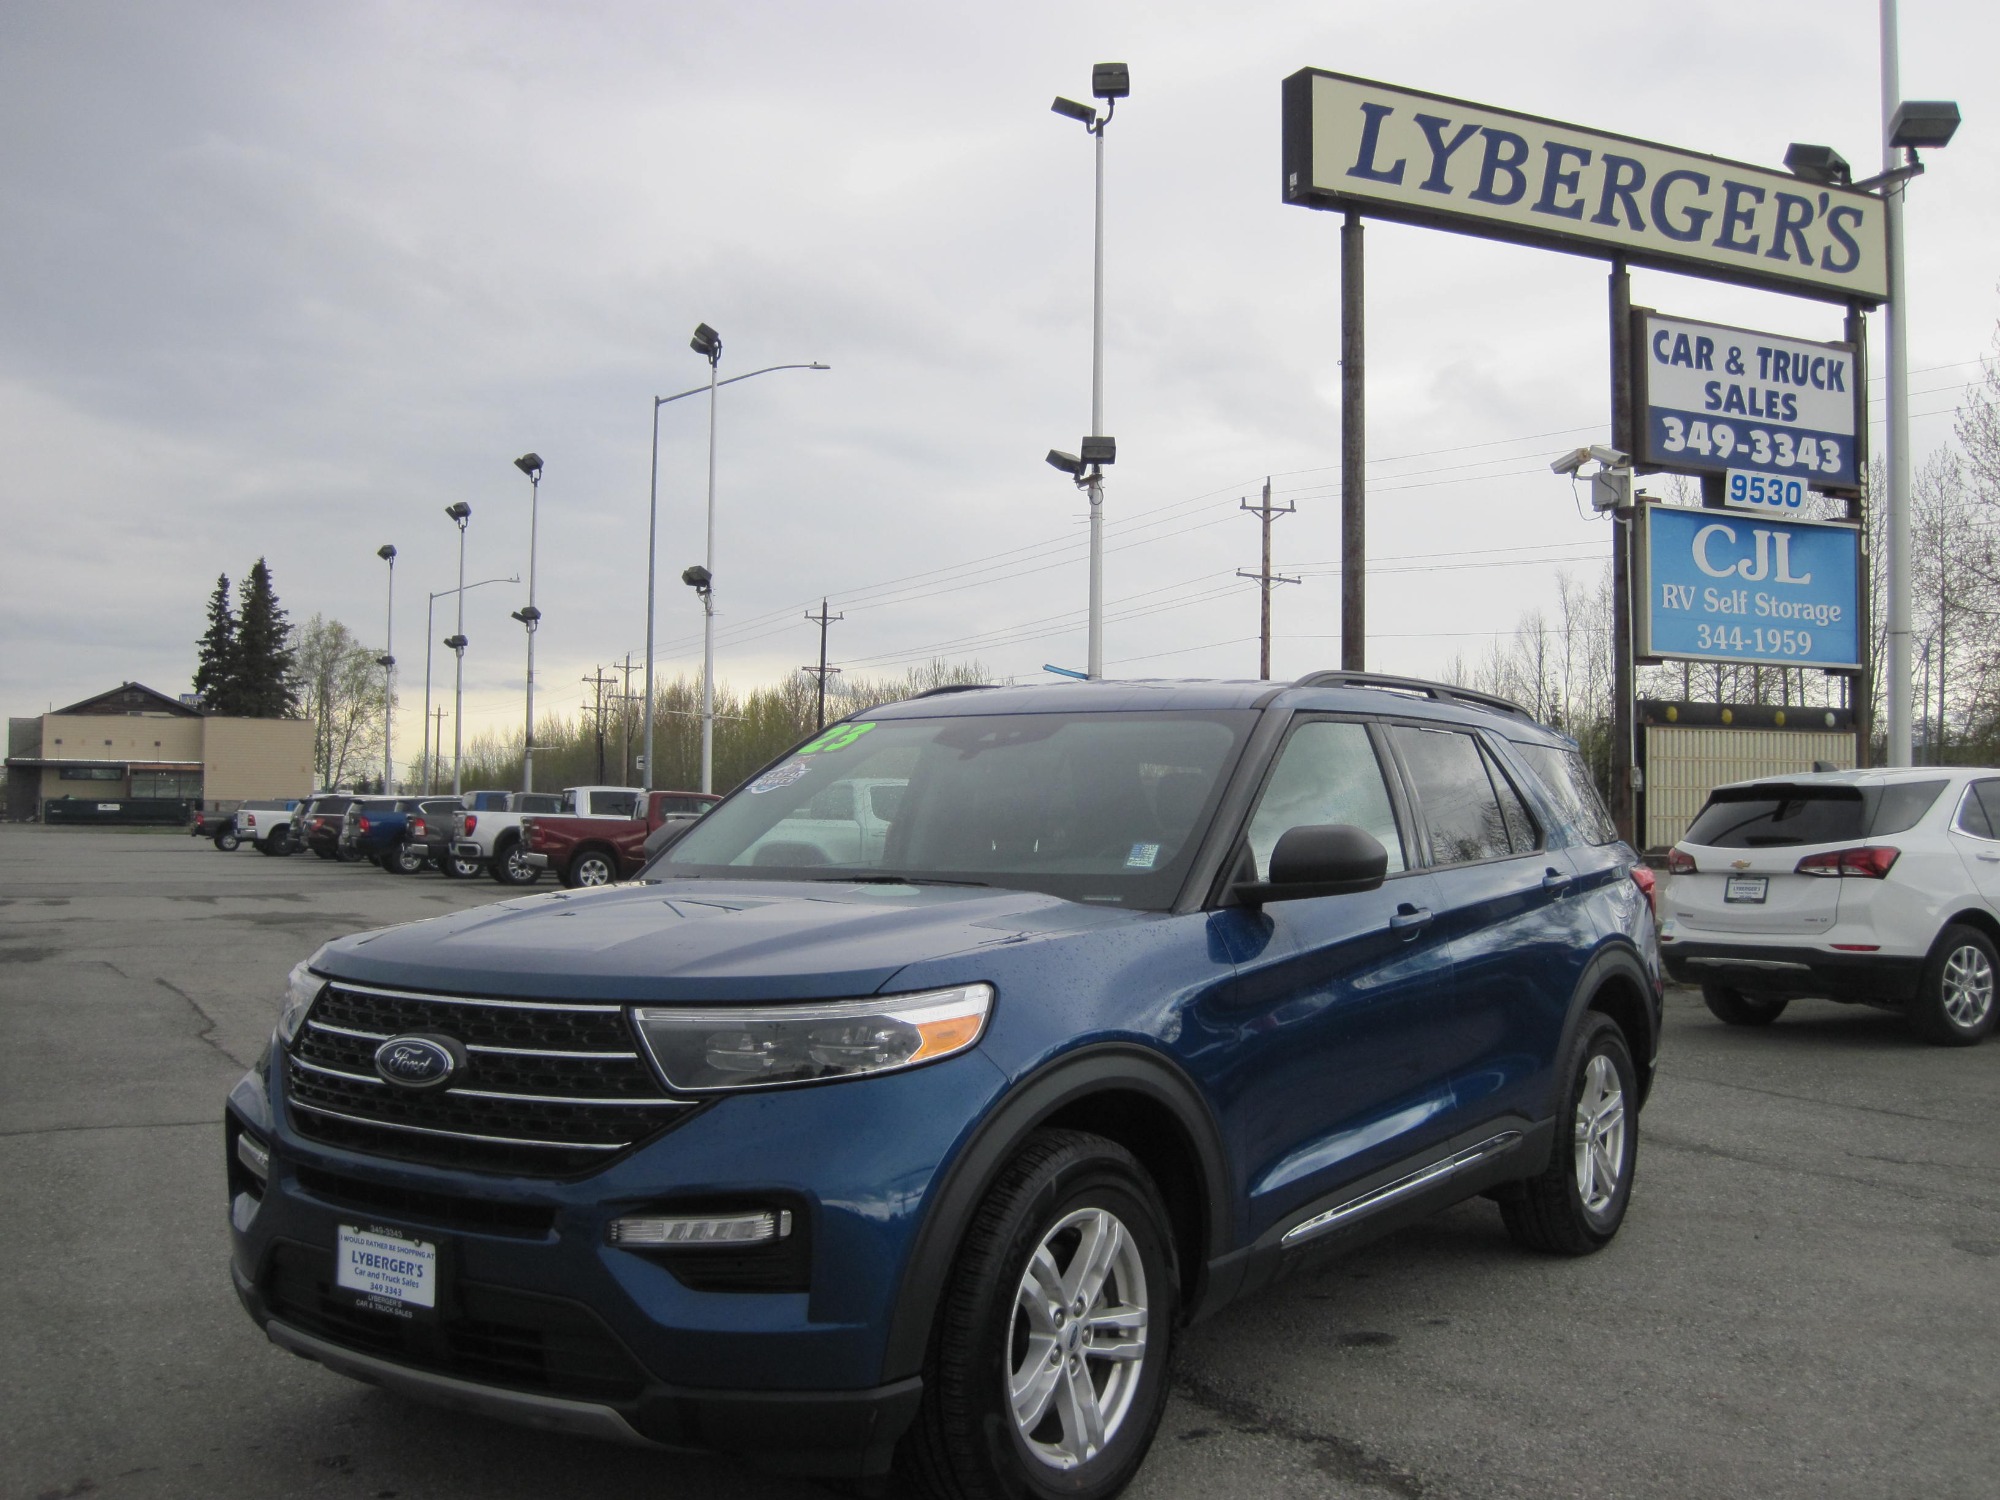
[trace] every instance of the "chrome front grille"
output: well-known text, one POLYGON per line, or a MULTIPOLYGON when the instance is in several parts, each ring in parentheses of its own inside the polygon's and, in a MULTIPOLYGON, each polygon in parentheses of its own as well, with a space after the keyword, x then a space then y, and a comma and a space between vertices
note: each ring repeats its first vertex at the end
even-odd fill
POLYGON ((403 1160, 515 1174, 553 1176, 589 1171, 672 1124, 696 1106, 669 1098, 639 1052, 623 1008, 612 1004, 519 1001, 423 994, 335 982, 323 989, 286 1058, 287 1092, 300 1134, 325 1143, 403 1160), (374 1052, 387 1038, 413 1033, 451 1037, 463 1047, 468 1063, 442 1089, 414 1090, 386 1083, 374 1069, 374 1052))

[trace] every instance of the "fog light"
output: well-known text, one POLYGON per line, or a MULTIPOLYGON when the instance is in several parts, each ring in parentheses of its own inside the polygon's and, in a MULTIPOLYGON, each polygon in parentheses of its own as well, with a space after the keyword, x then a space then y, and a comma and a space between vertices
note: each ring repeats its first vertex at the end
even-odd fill
POLYGON ((269 1181, 270 1150, 246 1133, 238 1134, 236 1145, 236 1154, 239 1161, 261 1182, 269 1181))
POLYGON ((612 1221, 609 1227, 610 1242, 627 1247, 691 1247, 708 1246, 731 1247, 768 1243, 791 1236, 794 1215, 788 1210, 728 1214, 627 1216, 612 1221))

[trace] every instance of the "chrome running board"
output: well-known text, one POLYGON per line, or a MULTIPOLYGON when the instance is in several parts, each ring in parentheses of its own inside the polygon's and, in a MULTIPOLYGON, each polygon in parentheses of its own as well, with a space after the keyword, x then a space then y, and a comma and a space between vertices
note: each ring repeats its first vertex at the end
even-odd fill
POLYGON ((1426 1187, 1443 1182, 1473 1166, 1514 1148, 1523 1138, 1520 1131, 1506 1131, 1305 1220, 1286 1231, 1279 1242, 1282 1249, 1295 1248, 1346 1223, 1389 1206, 1426 1187))

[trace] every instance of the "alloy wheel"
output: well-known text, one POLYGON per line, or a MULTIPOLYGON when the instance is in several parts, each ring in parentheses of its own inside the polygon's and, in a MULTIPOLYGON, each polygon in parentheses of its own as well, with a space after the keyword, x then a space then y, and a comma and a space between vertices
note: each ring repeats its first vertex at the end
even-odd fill
POLYGON ((1142 1374, 1147 1344, 1148 1306, 1145 1272, 1137 1243, 1115 1214, 1093 1206, 1069 1213, 1050 1228, 1029 1260, 1017 1290, 1006 1376, 1010 1409, 1027 1450, 1042 1463, 1058 1471, 1074 1469, 1102 1452, 1129 1414, 1142 1374))
POLYGON ((1981 1025, 1993 1007, 1995 987, 1994 969, 1985 952, 1973 945, 1967 944, 1956 949, 1947 957, 1942 976, 1942 1001, 1945 1012, 1955 1026, 1968 1030, 1981 1025))
POLYGON ((1600 1214, 1616 1196, 1625 1157, 1626 1122, 1624 1097, 1616 1067, 1610 1057, 1600 1052, 1593 1054, 1586 1065, 1574 1115, 1575 1176, 1579 1196, 1586 1210, 1600 1214))

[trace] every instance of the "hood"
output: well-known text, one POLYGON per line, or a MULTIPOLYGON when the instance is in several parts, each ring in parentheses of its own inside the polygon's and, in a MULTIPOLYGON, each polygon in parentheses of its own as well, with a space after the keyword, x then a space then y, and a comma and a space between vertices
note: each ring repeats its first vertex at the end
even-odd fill
POLYGON ((732 1003, 867 996, 910 963, 1134 922, 1146 914, 1074 903, 1038 893, 959 887, 751 881, 687 880, 540 894, 337 940, 325 947, 318 969, 358 983, 499 997, 732 1003))

